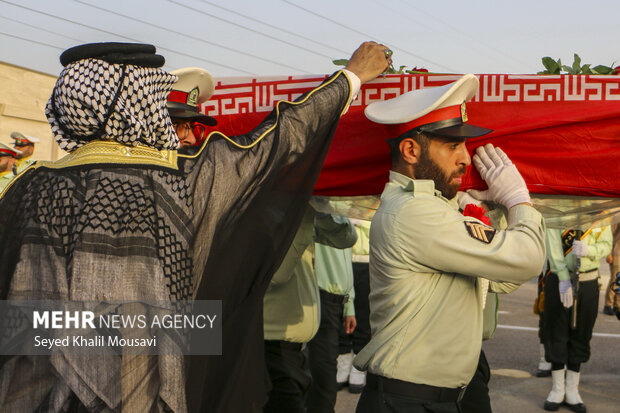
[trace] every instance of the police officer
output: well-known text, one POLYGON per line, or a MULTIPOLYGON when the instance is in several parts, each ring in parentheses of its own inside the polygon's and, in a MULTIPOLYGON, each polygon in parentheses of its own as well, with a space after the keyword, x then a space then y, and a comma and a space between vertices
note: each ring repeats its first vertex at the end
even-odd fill
POLYGON ((201 105, 209 99, 214 94, 214 81, 212 76, 207 70, 196 67, 189 67, 172 71, 171 74, 177 75, 178 79, 168 97, 167 106, 174 126, 180 141, 181 148, 200 146, 208 134, 208 127, 218 124, 216 119, 201 112, 201 105))
POLYGON ((21 152, 18 150, 10 147, 4 143, 0 143, 0 195, 4 189, 14 177, 13 169, 17 156, 21 155, 21 152))
POLYGON ((611 252, 612 236, 610 227, 589 228, 585 233, 570 229, 564 231, 557 229, 548 229, 546 239, 550 272, 545 284, 545 310, 543 314, 543 341, 545 348, 546 360, 551 363, 552 387, 544 403, 544 410, 557 411, 563 402, 574 412, 586 413, 587 409, 578 391, 581 364, 587 362, 590 356, 590 341, 598 312, 599 298, 599 261, 611 252), (573 305, 576 296, 577 306, 573 305), (573 315, 576 319, 573 326, 573 315), (573 283, 577 288, 573 290, 573 283))
POLYGON ((34 152, 35 144, 40 142, 39 138, 25 135, 19 132, 15 131, 10 135, 13 140, 14 138, 14 148, 20 152, 17 156, 13 170, 14 174, 17 175, 35 161, 31 158, 34 152))
POLYGON ((470 191, 474 199, 498 202, 509 210, 507 231, 497 230, 472 217, 465 217, 459 212, 456 194, 471 159, 465 145, 466 138, 484 135, 490 130, 467 124, 465 102, 473 97, 480 83, 474 75, 465 75, 452 84, 409 92, 389 101, 373 103, 366 108, 366 117, 387 127, 391 137, 392 168, 389 181, 381 195, 381 204, 372 221, 370 236, 370 298, 372 339, 354 360, 355 367, 367 371, 367 382, 357 407, 357 412, 459 412, 458 402, 476 369, 481 348, 483 293, 478 277, 489 278, 491 291, 503 282, 522 283, 540 273, 545 256, 544 227, 541 214, 532 208, 529 193, 521 175, 503 151, 489 144, 477 149, 474 164, 489 187, 487 191, 470 191))

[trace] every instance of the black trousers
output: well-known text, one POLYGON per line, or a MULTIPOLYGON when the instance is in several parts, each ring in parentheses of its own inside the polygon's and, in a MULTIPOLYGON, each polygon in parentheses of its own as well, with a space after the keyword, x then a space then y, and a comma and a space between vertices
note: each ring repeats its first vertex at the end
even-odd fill
POLYGON ((369 301, 368 297, 370 292, 369 277, 369 263, 353 263, 354 283, 355 296, 354 301, 354 305, 357 325, 352 334, 346 334, 343 326, 339 329, 340 335, 340 345, 339 354, 345 354, 352 351, 356 354, 370 341, 371 333, 369 318, 370 314, 369 301))
POLYGON ((373 389, 373 391, 366 386, 363 391, 356 408, 356 413, 461 413, 460 407, 457 402, 435 402, 417 399, 400 395, 391 394, 386 392, 373 389))
POLYGON ((337 385, 336 380, 339 343, 339 331, 342 324, 343 314, 344 296, 332 294, 320 289, 321 317, 319 329, 316 335, 307 345, 309 360, 310 371, 312 375, 312 384, 309 390, 306 404, 309 412, 334 412, 337 395, 337 385))
POLYGON ((472 379, 468 385, 462 399, 459 403, 461 408, 462 413, 492 413, 488 385, 490 378, 490 368, 485 355, 483 351, 481 350, 477 369, 472 379))
MULTIPOLYGON (((272 413, 301 413, 305 412, 305 399, 312 380, 309 370, 307 354, 301 343, 292 343, 284 341, 265 341, 265 360, 271 383, 271 389, 268 394, 268 400, 262 411, 272 413)), ((238 396, 243 398, 243 393, 238 396)))
POLYGON ((577 315, 577 327, 574 331, 570 326, 570 322, 574 308, 565 308, 560 300, 558 287, 559 283, 557 275, 552 273, 548 276, 545 286, 545 310, 542 315, 544 324, 543 337, 543 343, 545 347, 546 358, 548 362, 567 365, 574 365, 588 362, 590 355, 590 342, 594 325, 598 314, 599 294, 599 285, 596 279, 579 283, 577 315))

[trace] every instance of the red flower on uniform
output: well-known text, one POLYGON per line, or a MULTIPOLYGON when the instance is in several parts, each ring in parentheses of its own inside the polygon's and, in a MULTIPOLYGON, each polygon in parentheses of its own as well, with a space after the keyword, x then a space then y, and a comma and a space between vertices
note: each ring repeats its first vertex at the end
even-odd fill
POLYGON ((429 72, 428 69, 423 68, 419 68, 415 67, 411 70, 413 71, 422 72, 429 72))
POLYGON ((485 214, 485 209, 481 207, 477 206, 473 204, 467 204, 463 212, 463 216, 471 216, 481 221, 487 225, 491 227, 491 222, 489 218, 485 214))

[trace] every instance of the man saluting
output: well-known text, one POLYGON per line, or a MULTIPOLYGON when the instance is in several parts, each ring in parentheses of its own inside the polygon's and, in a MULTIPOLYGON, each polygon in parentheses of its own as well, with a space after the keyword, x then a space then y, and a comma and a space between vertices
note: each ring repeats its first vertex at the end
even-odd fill
POLYGON ((507 231, 499 231, 459 212, 456 194, 471 159, 465 145, 466 138, 484 135, 492 131, 466 123, 465 102, 475 96, 479 83, 475 75, 465 75, 454 83, 440 87, 413 91, 388 101, 371 104, 366 109, 367 118, 386 126, 387 133, 395 138, 390 140, 392 163, 390 178, 381 196, 381 204, 372 221, 370 233, 370 297, 372 339, 354 360, 355 367, 368 372, 367 383, 357 407, 357 413, 404 412, 459 412, 457 403, 474 374, 481 349, 483 293, 478 277, 490 279, 490 289, 502 289, 501 282, 523 283, 540 272, 545 256, 544 227, 541 215, 532 208, 528 190, 518 170, 501 150, 490 145, 479 147, 473 161, 489 188, 487 192, 471 192, 477 199, 494 201, 505 206, 509 212, 507 231))

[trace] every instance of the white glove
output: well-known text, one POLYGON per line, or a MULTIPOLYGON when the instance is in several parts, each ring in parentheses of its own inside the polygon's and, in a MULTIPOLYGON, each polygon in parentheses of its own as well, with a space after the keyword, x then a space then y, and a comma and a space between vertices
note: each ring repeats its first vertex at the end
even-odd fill
POLYGON ((571 252, 577 257, 583 257, 588 256, 589 249, 587 244, 584 242, 579 240, 575 240, 574 242, 573 240, 572 250, 571 252))
POLYGON ((494 201, 503 205, 508 209, 520 203, 531 203, 531 199, 525 182, 516 167, 503 151, 499 148, 494 148, 492 144, 488 144, 476 149, 476 153, 473 157, 474 165, 488 185, 489 189, 485 191, 480 191, 472 190, 468 191, 473 197, 482 200, 489 200, 494 201))
POLYGON ((572 285, 570 280, 559 280, 559 291, 560 299, 562 303, 565 308, 570 308, 573 304, 573 290, 572 285))
POLYGON ((468 204, 473 204, 480 207, 482 203, 480 200, 476 199, 468 193, 462 191, 458 191, 457 194, 457 199, 459 207, 463 211, 468 204))

